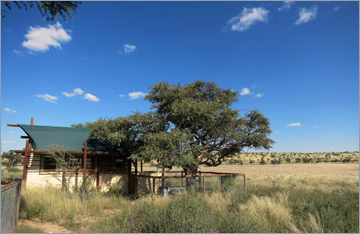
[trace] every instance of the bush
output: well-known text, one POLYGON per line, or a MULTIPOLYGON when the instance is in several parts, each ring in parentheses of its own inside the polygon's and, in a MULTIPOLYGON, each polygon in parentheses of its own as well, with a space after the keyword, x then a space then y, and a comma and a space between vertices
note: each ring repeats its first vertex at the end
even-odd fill
POLYGON ((307 158, 303 158, 302 160, 304 163, 308 163, 311 162, 311 159, 307 158))
POLYGON ((90 177, 88 176, 84 176, 81 183, 80 187, 74 187, 74 193, 78 195, 80 199, 89 199, 95 196, 96 196, 97 190, 92 186, 92 182, 90 181, 90 177))
POLYGON ((7 169, 8 172, 17 173, 21 173, 23 170, 20 169, 15 167, 12 167, 7 169))
POLYGON ((125 192, 124 188, 121 186, 111 186, 106 194, 109 196, 121 197, 125 196, 126 193, 125 192))

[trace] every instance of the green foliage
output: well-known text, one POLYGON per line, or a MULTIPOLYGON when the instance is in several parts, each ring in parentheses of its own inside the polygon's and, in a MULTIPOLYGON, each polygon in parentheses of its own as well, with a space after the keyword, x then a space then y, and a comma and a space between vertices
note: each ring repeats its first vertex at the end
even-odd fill
MULTIPOLYGON (((9 10, 13 9, 12 8, 12 4, 16 5, 20 10, 23 7, 27 11, 28 7, 33 8, 35 4, 42 16, 42 17, 46 17, 46 21, 57 21, 57 16, 59 15, 66 21, 67 21, 66 14, 70 19, 74 20, 71 14, 72 11, 78 12, 77 8, 80 3, 82 2, 78 1, 12 1, 2 1, 2 6, 4 6, 9 10)), ((9 13, 8 11, 4 10, 2 10, 1 14, 3 19, 5 17, 5 13, 9 13)))
POLYGON ((126 191, 125 191, 123 186, 111 186, 106 194, 109 196, 122 197, 126 195, 126 191))
POLYGON ((321 225, 324 229, 324 233, 346 233, 359 232, 359 199, 358 201, 359 192, 341 189, 336 189, 330 192, 315 189, 311 191, 303 190, 296 190, 291 192, 289 197, 290 203, 289 205, 292 211, 292 213, 300 227, 308 218, 309 213, 315 214, 319 217, 321 225))
POLYGON ((15 173, 22 173, 22 170, 18 168, 14 167, 11 167, 7 169, 8 172, 15 173))
POLYGON ((167 129, 160 131, 156 131, 143 135, 146 140, 141 155, 154 158, 161 163, 165 161, 167 167, 176 166, 182 167, 186 169, 191 167, 196 169, 199 165, 204 164, 210 166, 216 166, 221 164, 225 158, 234 156, 246 147, 261 148, 269 149, 274 141, 267 137, 271 132, 269 125, 269 120, 262 115, 259 111, 251 111, 241 118, 238 112, 230 107, 237 99, 237 93, 228 89, 218 88, 214 82, 195 81, 196 82, 183 86, 162 82, 158 83, 150 88, 150 93, 145 97, 153 104, 152 107, 156 112, 158 117, 167 129))
POLYGON ((187 174, 196 172, 199 165, 204 164, 210 166, 220 165, 225 159, 233 157, 245 148, 260 148, 269 149, 274 142, 267 137, 271 133, 269 120, 256 110, 249 112, 240 118, 238 110, 234 110, 230 107, 237 99, 237 93, 228 89, 218 88, 214 82, 197 81, 184 86, 161 82, 152 86, 149 93, 146 97, 152 104, 153 111, 145 114, 138 113, 125 117, 119 117, 115 119, 100 119, 94 123, 78 124, 72 126, 81 127, 87 127, 92 130, 91 135, 105 144, 110 143, 131 154, 130 159, 135 160, 141 159, 146 162, 155 161, 159 167, 171 168, 175 166, 184 168, 187 174))
POLYGON ((19 163, 23 161, 23 156, 20 154, 15 153, 13 150, 8 151, 10 152, 3 152, 1 155, 1 164, 6 166, 9 167, 13 167, 19 163))

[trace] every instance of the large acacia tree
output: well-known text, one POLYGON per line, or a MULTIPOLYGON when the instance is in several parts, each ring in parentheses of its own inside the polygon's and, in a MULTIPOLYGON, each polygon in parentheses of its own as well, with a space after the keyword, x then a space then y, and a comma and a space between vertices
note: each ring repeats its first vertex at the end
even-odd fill
POLYGON ((154 129, 150 132, 145 132, 143 138, 145 143, 139 155, 148 158, 156 159, 165 167, 178 166, 183 168, 186 174, 196 174, 199 165, 217 166, 221 164, 225 158, 231 157, 240 152, 245 148, 257 148, 270 149, 274 141, 268 138, 271 132, 269 119, 265 118, 259 111, 255 110, 249 112, 241 117, 238 110, 232 109, 232 104, 238 100, 237 96, 237 92, 217 87, 213 82, 196 81, 196 82, 183 86, 179 84, 175 85, 165 82, 160 82, 150 88, 150 92, 146 97, 152 104, 152 109, 157 113, 153 117, 158 118, 164 128, 158 131, 154 129))
POLYGON ((254 110, 240 116, 239 111, 232 108, 232 104, 238 100, 237 92, 217 87, 213 82, 196 81, 196 82, 183 86, 179 84, 175 85, 165 82, 158 83, 151 87, 149 93, 145 99, 151 102, 153 111, 145 114, 136 113, 127 117, 121 117, 114 119, 102 119, 86 125, 92 129, 92 135, 101 141, 132 149, 131 159, 136 160, 140 159, 145 161, 156 160, 161 168, 170 168, 177 166, 183 168, 187 175, 196 174, 198 169, 199 165, 218 166, 227 158, 232 157, 246 148, 269 149, 274 141, 268 138, 271 132, 269 119, 265 118, 259 111, 254 110))

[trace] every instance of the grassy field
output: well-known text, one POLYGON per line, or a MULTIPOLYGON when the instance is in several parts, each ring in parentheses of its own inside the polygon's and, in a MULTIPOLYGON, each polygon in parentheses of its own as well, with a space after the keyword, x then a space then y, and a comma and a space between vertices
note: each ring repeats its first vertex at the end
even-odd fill
POLYGON ((1 168, 1 180, 14 180, 15 177, 18 176, 22 177, 23 170, 23 166, 21 165, 16 166, 11 168, 7 168, 6 166, 2 165, 1 168))
MULTIPOLYGON (((245 192, 243 188, 241 178, 230 181, 225 192, 218 189, 211 189, 204 193, 191 193, 165 197, 154 195, 143 196, 136 200, 131 200, 126 197, 118 196, 114 193, 109 194, 94 192, 87 196, 66 193, 54 188, 28 189, 22 194, 20 215, 22 224, 30 225, 30 229, 39 227, 45 232, 52 230, 62 232, 214 232, 359 232, 359 166, 355 164, 333 164, 329 163, 313 164, 303 164, 277 165, 224 165, 213 170, 246 172, 248 176, 248 186, 245 192)), ((219 182, 215 178, 206 185, 211 188, 211 183, 215 184, 219 182)))

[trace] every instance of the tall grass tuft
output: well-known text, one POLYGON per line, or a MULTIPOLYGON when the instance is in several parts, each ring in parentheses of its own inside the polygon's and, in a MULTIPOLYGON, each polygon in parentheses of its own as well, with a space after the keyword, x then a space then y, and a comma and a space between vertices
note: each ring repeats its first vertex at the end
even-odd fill
POLYGON ((66 192, 58 188, 48 187, 43 188, 28 188, 21 193, 20 208, 20 218, 27 219, 31 219, 38 218, 43 221, 58 221, 62 219, 72 219, 79 215, 93 215, 101 213, 103 210, 117 207, 123 201, 119 198, 115 199, 111 197, 105 197, 98 193, 87 199, 83 199, 75 193, 66 192))

